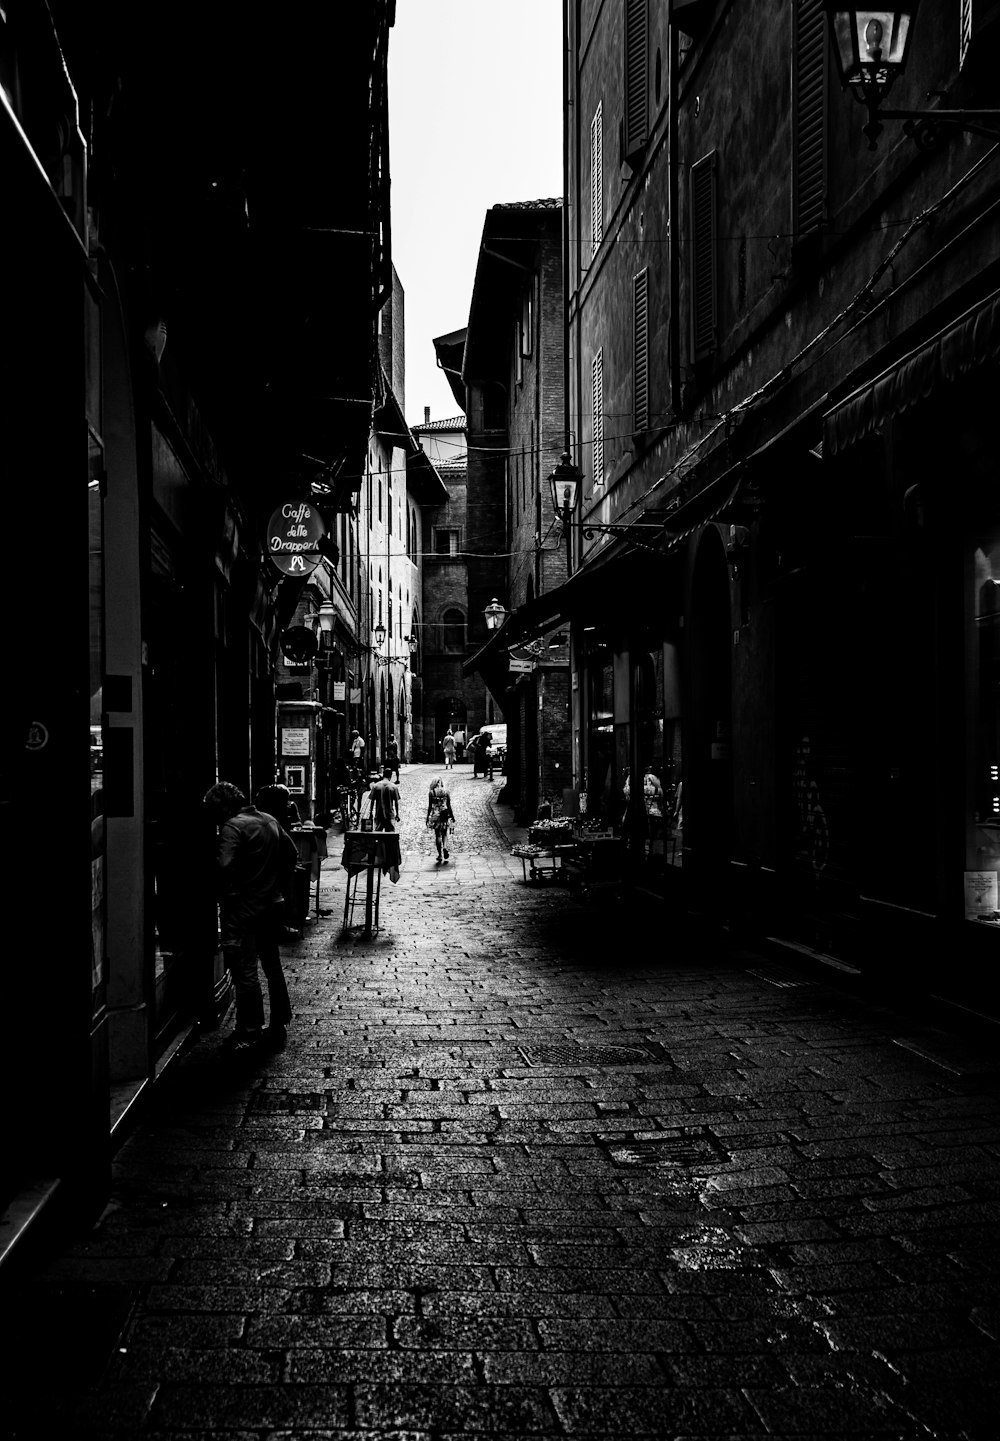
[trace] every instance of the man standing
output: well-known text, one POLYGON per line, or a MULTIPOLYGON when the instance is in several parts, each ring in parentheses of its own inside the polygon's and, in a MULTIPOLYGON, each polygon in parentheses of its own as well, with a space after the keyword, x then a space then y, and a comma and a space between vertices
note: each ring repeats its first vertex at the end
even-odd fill
POLYGON ((353 762, 359 768, 363 766, 365 749, 365 742, 356 729, 351 732, 349 747, 353 762))
MULTIPOLYGON (((258 973, 258 958, 279 919, 283 898, 282 885, 290 875, 298 858, 295 844, 273 817, 247 804, 243 793, 232 783, 221 782, 211 787, 202 801, 208 818, 219 827, 216 859, 223 956, 233 980, 236 1010, 236 1026, 226 1044, 232 1055, 250 1058, 261 1050, 265 1039, 263 997, 258 973)), ((278 1040, 288 1016, 270 1016, 278 1040)))

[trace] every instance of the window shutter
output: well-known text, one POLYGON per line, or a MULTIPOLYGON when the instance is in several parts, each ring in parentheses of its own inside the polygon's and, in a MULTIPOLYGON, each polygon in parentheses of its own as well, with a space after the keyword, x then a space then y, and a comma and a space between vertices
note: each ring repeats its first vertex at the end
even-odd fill
POLYGON ((624 150, 626 159, 631 159, 641 152, 648 138, 648 0, 624 0, 624 150))
POLYGON ((633 279, 633 380, 634 430, 639 433, 649 428, 648 329, 648 268, 644 268, 633 279))
POLYGON ((714 151, 690 167, 690 198, 692 222, 691 267, 691 317, 693 358, 700 361, 716 349, 718 327, 716 185, 716 153, 714 151))
POLYGON ((591 133, 591 233, 592 253, 596 254, 603 237, 603 133, 602 104, 599 103, 592 122, 591 133))
POLYGON ((960 7, 960 45, 959 64, 960 68, 964 65, 973 33, 973 0, 961 0, 960 7))
POLYGON ((603 398, 603 349, 595 354, 592 364, 593 434, 593 483, 595 487, 603 484, 604 472, 604 421, 603 398))
POLYGON ((795 0, 795 17, 792 122, 792 228, 797 239, 821 227, 827 219, 827 120, 828 102, 827 25, 822 0, 795 0))

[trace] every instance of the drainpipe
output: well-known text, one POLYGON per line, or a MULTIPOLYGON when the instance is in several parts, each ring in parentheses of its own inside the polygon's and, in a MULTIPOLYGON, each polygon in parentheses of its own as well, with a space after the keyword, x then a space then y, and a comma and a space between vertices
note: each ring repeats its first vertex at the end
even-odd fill
POLYGON ((671 13, 668 24, 668 176, 669 204, 669 282, 670 304, 669 323, 670 377, 670 401, 673 420, 680 419, 681 412, 680 300, 680 281, 678 123, 679 104, 677 92, 679 61, 678 27, 671 4, 671 13))

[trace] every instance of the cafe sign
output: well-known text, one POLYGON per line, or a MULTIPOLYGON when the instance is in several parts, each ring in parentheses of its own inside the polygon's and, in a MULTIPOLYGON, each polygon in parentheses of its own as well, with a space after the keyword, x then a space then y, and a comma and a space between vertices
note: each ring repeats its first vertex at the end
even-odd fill
POLYGON ((319 543, 327 531, 317 507, 300 500, 285 502, 273 512, 267 524, 266 545, 271 561, 282 574, 290 576, 307 576, 317 567, 320 558, 319 543))

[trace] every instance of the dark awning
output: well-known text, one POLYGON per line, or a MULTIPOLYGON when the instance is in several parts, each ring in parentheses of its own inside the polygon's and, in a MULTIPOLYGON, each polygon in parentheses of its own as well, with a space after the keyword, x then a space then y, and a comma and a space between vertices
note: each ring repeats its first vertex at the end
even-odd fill
POLYGON ((974 368, 1000 356, 1000 290, 967 311, 957 320, 840 402, 824 418, 824 450, 835 453, 875 430, 885 419, 902 413, 929 396, 940 383, 954 381, 974 368))

